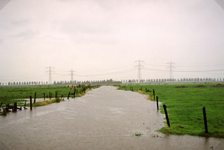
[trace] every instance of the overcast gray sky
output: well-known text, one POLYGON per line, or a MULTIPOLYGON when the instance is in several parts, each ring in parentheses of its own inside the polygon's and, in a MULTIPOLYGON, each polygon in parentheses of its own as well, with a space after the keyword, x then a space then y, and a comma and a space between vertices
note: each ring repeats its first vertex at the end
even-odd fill
POLYGON ((224 11, 220 5, 214 0, 37 0, 10 0, 0 11, 0 82, 15 81, 48 81, 48 76, 47 67, 54 67, 52 75, 52 80, 70 80, 70 70, 74 69, 74 80, 95 80, 112 79, 116 80, 127 79, 137 79, 138 70, 135 61, 140 60, 144 61, 141 73, 143 79, 165 78, 169 78, 169 66, 168 62, 174 62, 173 75, 174 78, 197 77, 203 78, 207 77, 216 78, 224 78, 224 11))

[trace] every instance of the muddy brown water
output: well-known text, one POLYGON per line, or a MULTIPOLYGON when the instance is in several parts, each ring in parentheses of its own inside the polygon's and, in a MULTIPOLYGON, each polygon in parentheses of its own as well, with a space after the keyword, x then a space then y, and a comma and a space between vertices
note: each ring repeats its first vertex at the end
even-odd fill
POLYGON ((114 87, 108 86, 101 86, 103 87, 89 91, 85 96, 73 99, 71 99, 41 107, 37 107, 30 111, 29 108, 15 113, 8 113, 6 117, 0 116, 0 150, 12 150, 10 149, 23 150, 29 149, 31 150, 72 149, 98 149, 96 150, 103 149, 141 150, 139 149, 146 150, 150 149, 155 150, 171 150, 179 149, 190 150, 194 149, 201 150, 219 150, 224 149, 224 139, 198 137, 196 136, 187 136, 165 135, 156 131, 157 130, 164 126, 164 115, 159 113, 156 109, 156 103, 148 100, 147 101, 145 96, 135 92, 118 90, 114 87), (138 137, 132 135, 138 132, 142 133, 142 135, 138 137))

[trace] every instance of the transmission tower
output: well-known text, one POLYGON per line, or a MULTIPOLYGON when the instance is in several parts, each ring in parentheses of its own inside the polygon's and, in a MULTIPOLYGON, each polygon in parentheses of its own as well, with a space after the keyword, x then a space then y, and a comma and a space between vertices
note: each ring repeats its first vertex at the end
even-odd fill
POLYGON ((51 72, 52 74, 52 69, 54 69, 54 67, 50 67, 52 66, 48 67, 45 68, 50 69, 46 72, 49 72, 49 84, 52 84, 52 79, 51 72))
POLYGON ((76 72, 74 71, 73 70, 72 68, 71 71, 68 72, 71 72, 71 82, 73 82, 73 72, 76 72))
POLYGON ((141 68, 145 67, 140 63, 144 63, 144 61, 140 60, 134 62, 137 62, 137 64, 138 65, 134 66, 138 68, 138 83, 140 83, 141 77, 141 68))
POLYGON ((172 66, 176 63, 173 62, 169 62, 166 64, 169 64, 168 69, 169 67, 170 73, 170 80, 174 79, 173 78, 173 70, 172 69, 176 67, 172 66))

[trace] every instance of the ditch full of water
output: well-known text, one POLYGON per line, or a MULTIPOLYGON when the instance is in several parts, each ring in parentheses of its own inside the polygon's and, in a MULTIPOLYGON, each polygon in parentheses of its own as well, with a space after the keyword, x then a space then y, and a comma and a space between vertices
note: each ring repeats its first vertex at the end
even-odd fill
POLYGON ((190 150, 194 149, 203 150, 220 150, 224 148, 224 139, 209 138, 184 135, 186 136, 166 135, 155 131, 164 126, 164 115, 159 113, 156 109, 156 103, 152 101, 146 100, 146 96, 136 92, 116 90, 116 87, 106 86, 99 87, 101 88, 91 90, 84 96, 63 101, 40 107, 35 107, 31 112, 29 108, 15 113, 8 113, 6 117, 0 116, 0 149, 3 150, 14 149, 18 150, 33 149, 31 150, 42 149, 49 150, 54 149, 58 150, 65 149, 104 149, 121 149, 134 150, 145 149, 143 150, 154 149, 159 150, 164 149, 169 150, 181 149, 190 150), (135 133, 141 133, 141 136, 134 136, 135 133))

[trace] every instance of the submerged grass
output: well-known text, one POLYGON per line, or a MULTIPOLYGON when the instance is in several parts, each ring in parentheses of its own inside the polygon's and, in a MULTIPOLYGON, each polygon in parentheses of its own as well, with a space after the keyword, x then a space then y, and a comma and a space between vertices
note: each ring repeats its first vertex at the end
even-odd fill
POLYGON ((133 136, 139 136, 143 135, 139 132, 137 132, 133 134, 135 135, 133 136))
MULTIPOLYGON (((180 85, 140 85, 122 86, 118 89, 124 89, 129 90, 131 86, 134 91, 144 94, 149 95, 150 99, 154 101, 153 96, 153 92, 145 92, 150 90, 151 91, 155 90, 155 94, 159 97, 159 101, 166 105, 170 121, 171 127, 162 127, 159 131, 166 134, 173 134, 182 135, 186 134, 191 135, 195 135, 207 137, 213 137, 224 138, 224 91, 224 87, 211 87, 215 84, 204 84, 205 87, 201 88, 196 87, 198 84, 185 84, 186 88, 175 88, 180 85), (203 113, 202 109, 204 106, 206 110, 208 129, 209 133, 205 133, 204 122, 203 117, 203 113)), ((161 113, 165 113, 161 104, 160 109, 161 113)))

